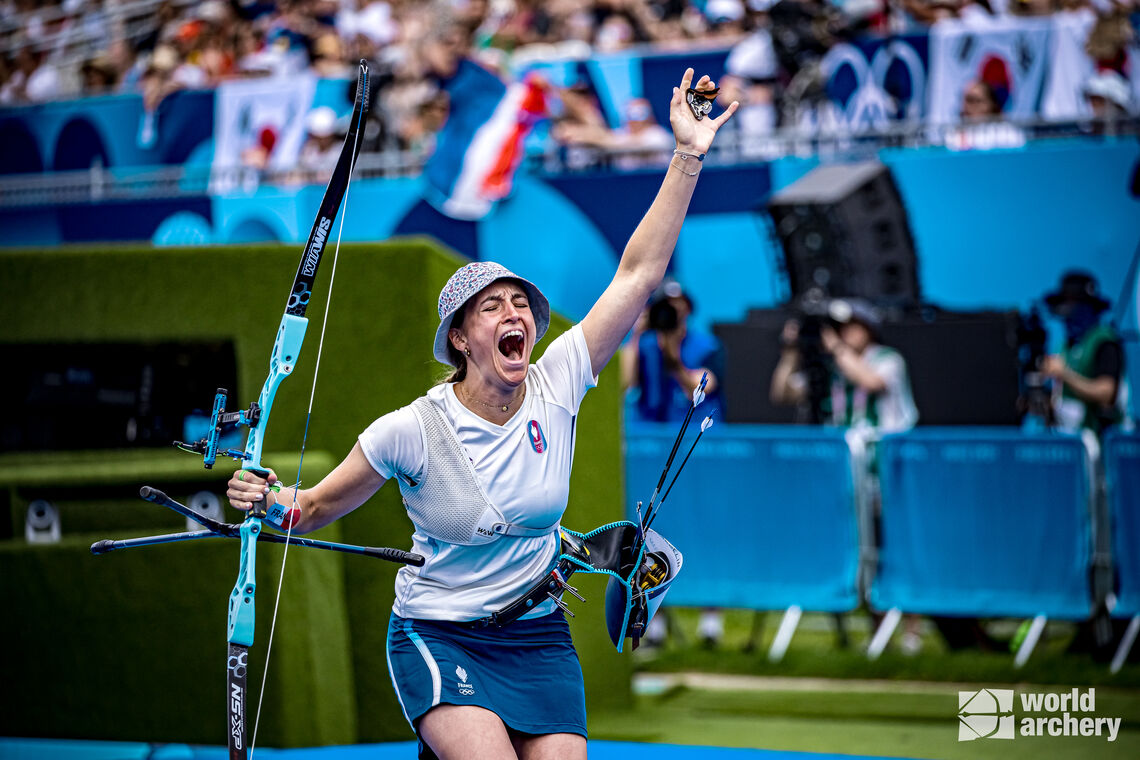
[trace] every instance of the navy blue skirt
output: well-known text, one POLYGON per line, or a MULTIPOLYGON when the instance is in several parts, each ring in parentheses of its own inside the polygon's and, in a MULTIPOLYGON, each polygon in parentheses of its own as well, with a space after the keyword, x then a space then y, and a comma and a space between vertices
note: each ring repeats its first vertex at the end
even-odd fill
MULTIPOLYGON (((393 614, 390 619, 387 641, 388 664, 396 694, 406 718, 414 730, 418 730, 418 719, 438 704, 475 705, 494 712, 513 731, 530 734, 571 733, 587 736, 584 690, 581 668, 566 621, 560 611, 543 617, 516 621, 504 628, 472 629, 456 623, 402 618, 393 614)), ((421 756, 433 757, 421 744, 421 756)))

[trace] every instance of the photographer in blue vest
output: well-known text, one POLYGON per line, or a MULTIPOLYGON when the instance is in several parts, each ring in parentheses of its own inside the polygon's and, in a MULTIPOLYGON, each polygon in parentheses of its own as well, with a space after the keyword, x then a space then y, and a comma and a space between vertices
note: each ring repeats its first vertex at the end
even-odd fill
POLYGON ((721 372, 721 349, 716 337, 692 327, 688 320, 693 311, 693 301, 676 280, 667 279, 654 293, 634 328, 630 339, 623 348, 622 359, 623 384, 631 393, 630 400, 637 419, 652 422, 675 422, 685 418, 693 391, 707 372, 706 399, 719 407, 719 376, 721 372))
POLYGON ((1088 429, 1099 435, 1120 420, 1121 414, 1117 405, 1123 368, 1123 349, 1119 334, 1103 317, 1111 304, 1099 295, 1096 280, 1087 272, 1071 271, 1064 274, 1057 290, 1045 296, 1045 302, 1052 313, 1064 321, 1066 337, 1063 353, 1046 357, 1041 365, 1043 373, 1054 380, 1054 402, 1056 422, 1061 429, 1072 432, 1088 429))

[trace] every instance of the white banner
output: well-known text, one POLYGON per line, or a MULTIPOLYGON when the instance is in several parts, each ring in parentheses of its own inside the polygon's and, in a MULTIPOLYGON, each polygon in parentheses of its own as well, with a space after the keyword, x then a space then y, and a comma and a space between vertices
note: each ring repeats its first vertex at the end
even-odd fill
POLYGON ((1051 66, 1041 107, 1041 117, 1052 120, 1069 120, 1091 116, 1091 111, 1083 94, 1085 84, 1095 73, 1094 63, 1085 50, 1085 44, 1097 17, 1092 10, 1085 8, 1080 10, 1057 13, 1053 16, 1051 49, 1051 66))
MULTIPOLYGON (((217 169, 231 169, 242 166, 268 170, 287 170, 295 167, 301 147, 306 138, 305 119, 314 102, 317 79, 312 72, 285 77, 242 80, 223 83, 216 90, 213 166, 217 169)), ((222 172, 217 177, 236 176, 234 172, 222 172)), ((229 188, 212 187, 211 191, 218 192, 229 188)))
POLYGON ((998 20, 981 28, 955 20, 938 22, 931 29, 929 57, 930 66, 928 119, 935 124, 958 123, 964 89, 971 81, 984 80, 997 92, 1006 119, 1035 119, 1044 88, 1049 54, 1050 20, 1046 18, 1011 18, 998 20))

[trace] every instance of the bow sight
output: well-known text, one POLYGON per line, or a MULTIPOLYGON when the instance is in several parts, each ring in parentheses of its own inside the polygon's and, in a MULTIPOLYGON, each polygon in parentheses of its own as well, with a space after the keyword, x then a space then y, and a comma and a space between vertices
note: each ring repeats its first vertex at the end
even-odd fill
MULTIPOLYGON (((226 388, 219 388, 216 393, 210 420, 209 430, 206 437, 194 443, 174 441, 173 445, 180 450, 202 455, 205 469, 211 469, 216 460, 220 437, 225 427, 238 424, 253 428, 259 423, 262 411, 258 402, 251 402, 249 409, 244 411, 225 412, 225 408, 228 392, 226 388)), ((223 456, 228 456, 238 461, 244 461, 250 458, 244 450, 225 449, 220 452, 223 456)), ((253 470, 262 477, 268 472, 263 470, 253 470)))

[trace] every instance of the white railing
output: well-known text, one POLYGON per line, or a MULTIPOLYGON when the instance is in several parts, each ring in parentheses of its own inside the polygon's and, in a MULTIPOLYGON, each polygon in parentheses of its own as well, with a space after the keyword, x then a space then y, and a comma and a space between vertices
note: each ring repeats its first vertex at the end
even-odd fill
MULTIPOLYGON (((1003 121, 966 125, 932 125, 919 122, 895 123, 885 128, 856 132, 840 130, 814 132, 794 129, 781 129, 767 135, 747 136, 728 128, 719 134, 705 161, 709 165, 732 165, 763 162, 789 156, 817 158, 827 163, 868 159, 883 148, 945 147, 952 150, 977 150, 1015 148, 1027 143, 1056 138, 1087 137, 1123 137, 1140 135, 1140 116, 1126 119, 1055 122, 1040 120, 1013 122, 1003 121)), ((571 153, 555 146, 542 155, 529 157, 530 166, 540 171, 557 173, 617 166, 626 152, 575 148, 571 153)), ((670 156, 666 150, 658 163, 663 166, 670 156)), ((656 165, 647 158, 646 167, 656 165)))
MULTIPOLYGON (((303 170, 262 171, 244 167, 178 166, 107 168, 97 165, 88 170, 0 176, 0 207, 23 207, 133 199, 151 199, 207 195, 211 193, 243 194, 268 186, 284 188, 326 184, 330 172, 321 173, 303 170)), ((814 134, 785 129, 759 140, 742 141, 738 133, 725 130, 705 161, 712 166, 740 165, 790 156, 812 156, 829 163, 870 158, 882 148, 943 146, 960 139, 963 128, 911 124, 859 135, 844 133, 814 134)), ((576 161, 568 161, 562 149, 552 148, 548 152, 528 157, 526 170, 549 174, 592 171, 618 165, 621 159, 634 155, 643 168, 663 168, 670 158, 669 152, 638 153, 597 150, 584 162, 579 151, 576 161)), ((1057 124, 1046 122, 1003 124, 1005 139, 1014 134, 1024 142, 1079 136, 1140 136, 1140 118, 1122 121, 1057 124)), ((355 174, 357 178, 417 177, 429 156, 419 152, 388 151, 359 155, 355 174)), ((999 144, 978 147, 1012 147, 999 144)))
MULTIPOLYGON (((37 174, 23 174, 0 177, 0 207, 24 207, 118 200, 159 199, 203 195, 214 192, 236 193, 251 192, 263 186, 292 187, 326 184, 332 172, 318 172, 296 169, 277 171, 262 171, 246 167, 176 166, 132 167, 116 171, 96 164, 91 169, 37 174)), ((355 174, 357 178, 418 176, 427 157, 421 154, 393 151, 359 156, 355 174)))

